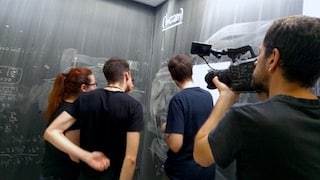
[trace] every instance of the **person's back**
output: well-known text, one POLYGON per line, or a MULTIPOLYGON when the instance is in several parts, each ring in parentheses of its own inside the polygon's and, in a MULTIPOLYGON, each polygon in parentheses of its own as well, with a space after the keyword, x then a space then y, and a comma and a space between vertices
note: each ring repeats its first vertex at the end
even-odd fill
POLYGON ((170 101, 168 110, 167 121, 165 130, 166 136, 166 140, 169 146, 169 149, 167 153, 167 158, 164 166, 166 174, 170 179, 213 179, 215 172, 215 166, 204 168, 197 165, 193 159, 193 151, 194 137, 198 130, 208 117, 213 107, 213 102, 211 94, 207 91, 193 85, 192 80, 192 64, 190 58, 184 55, 178 55, 170 59, 168 66, 172 78, 181 91, 174 95, 170 101))
MULTIPOLYGON (((109 91, 105 89, 97 89, 97 90, 81 95, 75 102, 75 107, 77 110, 74 117, 75 117, 80 125, 81 132, 80 135, 80 146, 85 149, 91 151, 95 150, 103 152, 111 161, 110 166, 115 177, 119 177, 121 168, 125 154, 126 146, 126 136, 128 131, 140 131, 142 127, 142 107, 140 103, 124 92, 120 91, 109 91)), ((93 176, 106 173, 107 172, 102 172, 95 171, 85 164, 84 164, 84 173, 89 175, 92 174, 93 176)))
POLYGON ((102 172, 94 170, 84 163, 82 163, 82 178, 86 179, 97 178, 104 178, 119 179, 120 174, 123 169, 124 160, 126 156, 127 149, 127 144, 138 142, 131 150, 138 150, 139 139, 127 139, 129 133, 140 133, 143 129, 143 114, 142 105, 136 100, 127 94, 128 91, 132 90, 132 81, 128 66, 127 69, 122 69, 124 65, 129 66, 123 59, 112 59, 107 61, 104 67, 104 72, 108 82, 106 89, 100 89, 81 95, 74 103, 75 110, 71 115, 77 120, 76 122, 80 128, 80 147, 89 151, 102 151, 110 160, 110 166, 106 171, 102 172), (127 75, 123 76, 124 71, 127 75), (133 142, 127 142, 131 140, 133 142))
POLYGON ((212 98, 210 93, 204 90, 199 87, 191 87, 184 89, 173 96, 170 102, 169 107, 176 107, 176 109, 172 108, 169 108, 168 113, 167 124, 166 128, 165 133, 179 133, 183 134, 183 143, 181 149, 176 153, 169 149, 168 152, 168 157, 167 161, 177 162, 181 160, 192 159, 194 137, 196 133, 201 126, 209 115, 209 114, 212 109, 213 105, 212 98), (183 119, 183 122, 178 122, 182 124, 181 126, 176 126, 174 121, 178 121, 183 119), (182 119, 179 119, 178 115, 183 115, 182 119))
MULTIPOLYGON (((236 106, 230 109, 225 115, 229 121, 225 121, 218 127, 217 132, 222 128, 227 129, 228 132, 220 135, 225 137, 233 137, 228 140, 238 141, 231 151, 240 151, 234 156, 237 160, 237 166, 240 170, 237 174, 237 179, 312 179, 315 177, 320 177, 320 155, 319 151, 320 143, 319 135, 320 129, 320 100, 311 100, 301 99, 283 95, 277 95, 263 102, 242 106, 236 106)), ((216 158, 216 162, 222 167, 226 167, 233 159, 220 161, 220 158, 216 158)), ((222 152, 228 154, 233 152, 229 152, 230 148, 221 147, 222 152)), ((214 142, 218 144, 226 140, 222 138, 214 142)), ((220 148, 215 150, 219 151, 220 148)))

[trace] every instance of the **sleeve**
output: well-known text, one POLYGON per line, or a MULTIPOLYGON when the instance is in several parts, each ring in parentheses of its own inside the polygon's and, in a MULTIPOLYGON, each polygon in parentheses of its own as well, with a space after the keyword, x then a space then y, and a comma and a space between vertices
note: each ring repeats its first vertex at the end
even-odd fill
POLYGON ((208 137, 208 141, 210 145, 211 150, 216 162, 219 166, 223 168, 227 167, 230 163, 232 163, 240 149, 242 145, 243 141, 243 140, 239 125, 241 123, 237 123, 241 120, 239 118, 240 116, 236 114, 236 112, 231 108, 230 110, 226 112, 226 113, 219 123, 217 127, 212 131, 210 133, 208 137))
POLYGON ((165 132, 166 133, 170 134, 171 133, 175 133, 184 134, 184 115, 182 107, 182 105, 177 97, 173 97, 170 102, 169 104, 167 118, 167 122, 165 132))
POLYGON ((80 106, 80 95, 73 103, 73 104, 72 108, 68 111, 69 114, 76 119, 78 118, 77 112, 80 106))
MULTIPOLYGON (((73 103, 72 106, 68 107, 65 111, 73 117, 75 117, 73 115, 75 110, 74 105, 73 103)), ((75 130, 80 129, 80 128, 79 124, 76 120, 75 123, 68 128, 68 130, 75 130)))
POLYGON ((68 108, 67 112, 73 117, 76 119, 75 123, 69 128, 67 129, 69 130, 73 130, 80 129, 80 124, 77 117, 77 109, 79 106, 79 101, 78 99, 80 98, 77 98, 73 103, 71 107, 69 108, 68 108))
POLYGON ((142 131, 144 128, 143 113, 143 109, 141 104, 137 102, 135 103, 134 104, 132 109, 133 109, 131 116, 132 116, 128 129, 128 131, 134 132, 135 131, 142 131))

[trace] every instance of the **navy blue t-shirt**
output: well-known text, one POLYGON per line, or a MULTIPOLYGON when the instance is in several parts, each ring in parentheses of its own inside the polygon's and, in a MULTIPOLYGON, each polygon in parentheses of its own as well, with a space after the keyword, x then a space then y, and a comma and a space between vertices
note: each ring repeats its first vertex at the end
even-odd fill
POLYGON ((215 170, 214 166, 207 168, 201 167, 194 162, 193 158, 193 154, 194 138, 196 134, 200 128, 207 119, 211 112, 213 108, 213 100, 211 95, 209 92, 198 87, 193 87, 184 89, 172 97, 169 104, 167 119, 167 123, 165 133, 169 134, 174 133, 183 134, 183 143, 181 148, 179 152, 175 153, 169 149, 167 153, 167 159, 165 163, 165 167, 166 173, 169 177, 173 178, 184 179, 213 179, 215 174, 215 170))

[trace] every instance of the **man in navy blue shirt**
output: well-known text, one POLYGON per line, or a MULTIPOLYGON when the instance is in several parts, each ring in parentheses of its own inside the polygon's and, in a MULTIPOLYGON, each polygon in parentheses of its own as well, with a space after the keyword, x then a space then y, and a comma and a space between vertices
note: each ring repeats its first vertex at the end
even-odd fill
POLYGON ((192 79, 192 68, 193 66, 190 58, 185 55, 176 55, 169 60, 168 67, 169 71, 173 80, 180 90, 181 91, 174 95, 170 101, 168 111, 166 124, 163 125, 163 130, 165 127, 165 138, 169 148, 167 155, 168 156, 164 166, 166 174, 171 180, 178 179, 190 180, 193 179, 210 179, 212 180, 215 174, 215 168, 214 164, 209 167, 201 167, 193 160, 193 151, 194 137, 196 133, 208 117, 213 107, 213 102, 211 94, 207 91, 195 86, 192 79))

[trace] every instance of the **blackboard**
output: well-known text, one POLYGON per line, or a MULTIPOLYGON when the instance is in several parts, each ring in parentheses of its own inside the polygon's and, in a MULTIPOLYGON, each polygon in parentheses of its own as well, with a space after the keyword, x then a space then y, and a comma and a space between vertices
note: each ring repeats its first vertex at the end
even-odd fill
MULTIPOLYGON (((28 67, 17 67, 0 65, 0 100, 1 98, 0 110, 1 114, 0 121, 0 179, 38 179, 40 174, 40 169, 43 151, 44 143, 42 136, 45 126, 42 115, 47 104, 47 98, 53 84, 54 78, 40 79, 38 83, 31 78, 22 78, 26 76, 31 77, 23 71, 28 67)), ((104 87, 106 82, 102 72, 103 65, 107 58, 101 57, 92 57, 78 53, 76 49, 69 48, 64 50, 60 60, 60 64, 61 72, 67 72, 70 68, 78 66, 85 66, 92 70, 95 75, 99 87, 104 87)), ((141 79, 139 73, 140 63, 133 60, 128 60, 132 71, 133 76, 137 79, 141 79)), ((129 94, 141 102, 145 90, 140 90, 138 81, 133 92, 129 94)))
POLYGON ((44 141, 42 135, 45 128, 45 123, 42 115, 46 107, 48 94, 51 89, 56 73, 68 71, 71 67, 80 66, 86 66, 93 70, 100 88, 104 87, 106 83, 102 73, 102 66, 108 57, 117 56, 129 60, 135 82, 135 90, 131 95, 145 105, 147 100, 146 90, 149 86, 144 79, 149 73, 149 66, 151 39, 153 33, 154 9, 134 2, 114 0, 101 0, 93 1, 81 0, 55 1, 23 0, 1 0, 0 5, 0 180, 33 179, 39 179, 41 162, 44 149, 44 141))
MULTIPOLYGON (((25 177, 35 177, 31 175, 39 167, 41 160, 43 138, 41 133, 44 125, 41 120, 41 114, 37 103, 28 98, 33 98, 29 87, 23 84, 22 84, 24 73, 24 68, 21 67, 0 65, 0 123, 0 179, 22 179, 25 177), (18 169, 17 167, 22 167, 18 169)), ((27 82, 32 84, 32 79, 27 82)))
MULTIPOLYGON (((106 85, 101 71, 101 67, 107 57, 117 56, 129 59, 132 68, 135 81, 135 89, 132 96, 142 102, 145 112, 146 127, 143 137, 142 150, 137 165, 138 179, 163 179, 163 169, 162 164, 165 157, 166 146, 158 133, 158 126, 165 116, 166 106, 170 98, 177 90, 166 70, 166 62, 168 58, 178 53, 189 54, 191 42, 195 40, 207 41, 213 44, 215 48, 227 48, 230 44, 219 44, 210 38, 217 31, 227 25, 239 22, 249 22, 259 20, 267 20, 287 15, 302 13, 302 0, 271 1, 255 2, 249 5, 245 3, 228 5, 222 0, 202 0, 179 1, 169 0, 156 8, 148 7, 132 1, 122 0, 67 0, 48 1, 34 0, 0 0, 0 180, 23 179, 38 179, 43 151, 43 141, 42 134, 45 127, 42 116, 46 103, 47 97, 56 74, 75 66, 86 66, 93 69, 100 87, 106 85), (173 17, 183 11, 179 8, 183 8, 184 17, 179 25, 162 32, 164 17, 173 17)), ((245 95, 242 100, 247 101, 256 100, 250 95, 245 95)), ((320 94, 319 89, 313 89, 320 94)), ((228 35, 225 40, 231 39, 228 35)))

